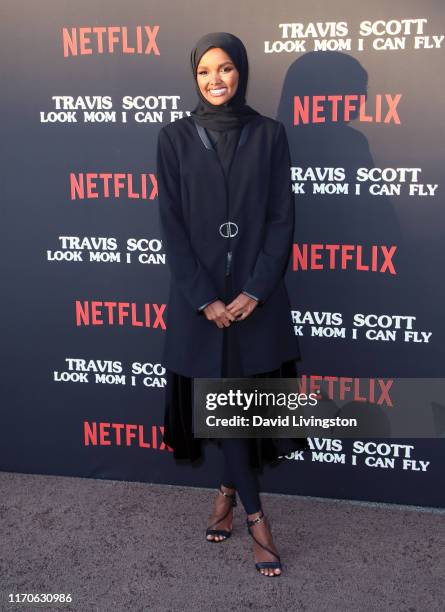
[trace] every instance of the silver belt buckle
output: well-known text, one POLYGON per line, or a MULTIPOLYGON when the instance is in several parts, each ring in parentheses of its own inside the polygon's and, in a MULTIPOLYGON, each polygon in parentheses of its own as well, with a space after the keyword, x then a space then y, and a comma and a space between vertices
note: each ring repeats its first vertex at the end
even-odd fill
POLYGON ((219 228, 219 232, 222 237, 226 238, 230 238, 236 236, 238 232, 238 227, 236 223, 232 222, 226 222, 222 224, 221 224, 219 228))

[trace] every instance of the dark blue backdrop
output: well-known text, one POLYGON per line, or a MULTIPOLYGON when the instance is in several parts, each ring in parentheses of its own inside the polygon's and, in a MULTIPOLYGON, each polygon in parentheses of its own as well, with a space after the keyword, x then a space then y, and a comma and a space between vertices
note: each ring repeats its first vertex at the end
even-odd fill
MULTIPOLYGON (((20 0, 5 5, 2 44, 2 75, 7 83, 2 96, 2 156, 3 234, 2 432, 0 470, 213 486, 218 482, 220 456, 213 445, 205 444, 207 460, 200 465, 177 465, 162 444, 162 413, 165 379, 161 356, 165 330, 155 319, 166 303, 169 277, 163 249, 157 250, 160 238, 155 180, 155 149, 159 128, 196 105, 188 60, 190 47, 205 31, 231 31, 245 41, 250 61, 249 105, 285 123, 296 173, 296 219, 295 245, 360 245, 367 254, 373 245, 395 245, 394 274, 328 268, 324 255, 324 270, 294 270, 290 261, 287 280, 295 321, 309 313, 340 313, 343 323, 325 328, 345 327, 345 337, 314 337, 309 323, 303 324, 301 374, 344 377, 443 377, 443 248, 444 209, 440 181, 443 164, 443 40, 435 39, 444 29, 444 12, 440 2, 425 1, 420 9, 400 0, 390 3, 322 2, 241 3, 230 0, 208 12, 205 2, 190 1, 184 14, 182 2, 64 2, 44 0, 35 5, 20 0), (400 122, 341 120, 293 125, 294 97, 334 95, 366 95, 369 113, 375 113, 376 96, 401 94, 397 109, 400 122), (409 184, 398 181, 400 193, 369 194, 370 181, 355 195, 357 168, 419 168, 418 183, 435 187, 433 195, 409 195, 409 184), (413 317, 413 330, 431 333, 427 342, 406 342, 400 329, 393 341, 365 339, 363 328, 352 340, 353 317, 356 313, 413 317), (95 177, 90 197, 71 199, 70 174, 131 174, 134 190, 128 189, 128 177, 116 177, 126 185, 118 194, 105 192, 105 181, 95 177), (341 168, 345 178, 314 181, 325 185, 349 183, 349 193, 316 194, 307 169, 341 168), (150 304, 150 326, 109 318, 103 302, 134 303, 137 321, 143 321, 145 304, 150 304), (149 263, 141 263, 126 244, 130 239, 153 241, 149 263), (100 302, 95 325, 77 324, 75 304, 92 308, 95 301, 100 302), (141 115, 125 106, 124 96, 139 97, 141 115), (83 120, 88 95, 96 113, 94 122, 83 120), (283 38, 283 24, 303 24, 295 28, 296 37, 283 38), (143 179, 148 187, 147 199, 134 197, 143 179), (97 427, 96 445, 88 443, 87 433, 97 427), (146 364, 146 385, 135 364, 146 364), (75 260, 54 260, 56 251, 75 260), (374 24, 373 34, 368 33, 365 20, 374 24), (316 24, 333 24, 323 33, 316 24), (101 261, 90 261, 90 252, 95 252, 101 261), (105 238, 98 247, 91 238, 105 238), (321 40, 327 50, 316 50, 321 40)), ((262 490, 320 496, 444 506, 443 469, 444 439, 385 440, 407 446, 400 457, 382 447, 380 456, 394 458, 392 465, 352 448, 354 440, 337 441, 331 454, 328 439, 310 439, 314 450, 290 459, 262 474, 262 490)))

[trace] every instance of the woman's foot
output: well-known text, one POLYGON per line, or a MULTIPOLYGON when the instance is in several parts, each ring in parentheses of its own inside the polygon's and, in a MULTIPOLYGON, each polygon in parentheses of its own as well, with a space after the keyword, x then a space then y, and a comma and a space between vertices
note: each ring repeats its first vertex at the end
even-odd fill
MULTIPOLYGON (((266 517, 261 510, 257 513, 247 515, 248 522, 260 518, 262 519, 248 526, 254 541, 254 556, 255 564, 261 564, 262 562, 273 563, 280 566, 280 558, 277 550, 273 542, 271 531, 266 517), (268 548, 269 551, 265 550, 260 544, 268 548)), ((281 574, 281 567, 257 567, 258 571, 267 576, 277 576, 281 574)))
MULTIPOLYGON (((208 525, 207 529, 216 530, 222 530, 230 534, 233 527, 233 508, 236 491, 237 490, 221 485, 217 495, 214 500, 213 512, 209 518, 207 525, 208 525)), ((211 541, 220 542, 228 537, 226 534, 206 534, 206 540, 211 541)))

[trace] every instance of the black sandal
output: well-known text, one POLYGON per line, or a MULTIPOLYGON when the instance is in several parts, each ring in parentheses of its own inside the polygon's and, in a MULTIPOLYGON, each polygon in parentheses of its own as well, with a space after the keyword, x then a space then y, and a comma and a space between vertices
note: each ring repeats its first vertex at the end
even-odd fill
POLYGON ((223 517, 220 518, 206 529, 206 542, 219 543, 224 541, 231 536, 231 531, 227 530, 219 529, 213 529, 216 525, 222 521, 228 515, 232 508, 237 506, 236 496, 236 492, 232 494, 229 494, 223 491, 220 484, 218 492, 225 496, 225 497, 230 498, 232 502, 231 505, 223 517), (211 539, 207 539, 207 535, 223 536, 223 539, 219 540, 211 539))
MULTIPOLYGON (((261 569, 278 569, 282 570, 281 560, 279 556, 271 550, 256 539, 251 530, 252 526, 259 523, 266 517, 261 509, 260 511, 262 515, 252 520, 246 519, 248 532, 259 546, 265 550, 278 559, 278 561, 268 561, 258 562, 254 564, 259 573, 261 573, 261 569)), ((280 576, 282 572, 278 574, 274 573, 271 576, 276 577, 280 576)), ((271 575, 266 574, 261 574, 269 577, 271 575)))

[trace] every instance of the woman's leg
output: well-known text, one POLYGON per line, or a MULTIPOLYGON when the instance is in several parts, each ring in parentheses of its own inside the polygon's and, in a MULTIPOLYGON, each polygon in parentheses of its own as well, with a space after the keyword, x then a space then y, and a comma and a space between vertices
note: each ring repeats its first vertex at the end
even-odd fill
POLYGON ((249 439, 231 438, 233 439, 220 439, 221 448, 224 456, 224 467, 223 471, 222 484, 229 488, 235 488, 248 515, 258 512, 261 508, 258 483, 256 475, 250 465, 249 460, 249 439))
MULTIPOLYGON (((220 439, 221 446, 224 456, 224 464, 222 484, 226 486, 237 490, 246 512, 250 520, 261 518, 260 522, 250 527, 251 533, 257 541, 254 542, 254 554, 255 562, 275 562, 278 558, 278 553, 273 541, 268 520, 263 516, 259 494, 259 490, 256 475, 250 466, 249 459, 249 439, 220 439), (265 550, 258 542, 267 547, 273 554, 265 550)), ((270 576, 280 574, 281 569, 263 568, 260 573, 270 576)))
MULTIPOLYGON (((237 490, 247 514, 258 512, 261 508, 256 477, 249 463, 249 440, 241 439, 220 439, 219 443, 223 453, 224 463, 221 485, 224 492, 231 495, 237 490)), ((218 521, 217 528, 232 531, 233 511, 228 512, 231 503, 230 499, 219 494, 215 498, 213 512, 209 519, 208 524, 213 524, 220 517, 225 517, 218 521)), ((209 534, 206 539, 222 540, 224 536, 209 534)))

